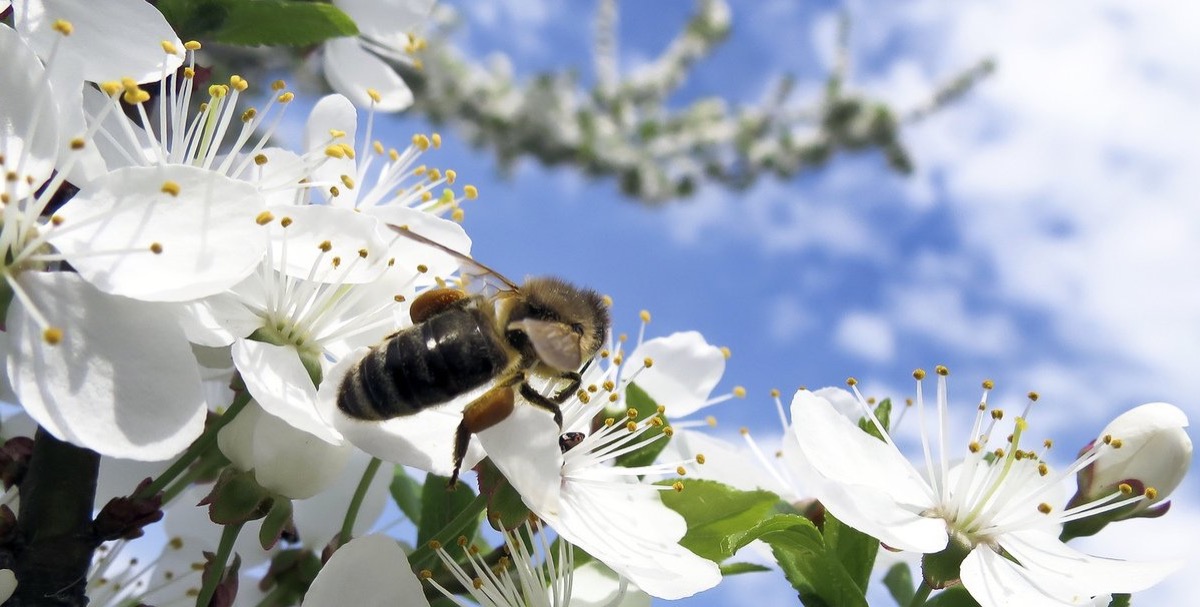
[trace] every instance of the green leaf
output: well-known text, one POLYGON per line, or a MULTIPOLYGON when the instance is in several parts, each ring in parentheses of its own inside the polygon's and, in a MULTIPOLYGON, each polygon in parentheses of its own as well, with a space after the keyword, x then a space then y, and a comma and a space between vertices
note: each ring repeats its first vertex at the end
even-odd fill
MULTIPOLYGON (((874 410, 875 416, 886 431, 890 426, 891 400, 885 398, 874 410)), ((877 427, 868 418, 864 417, 859 419, 858 426, 865 432, 881 440, 884 440, 877 427)))
POLYGON ((765 491, 740 491, 717 482, 702 480, 684 481, 684 490, 679 492, 665 491, 661 494, 663 503, 683 516, 688 525, 688 532, 679 543, 702 557, 719 562, 733 555, 735 551, 747 542, 738 543, 738 539, 761 522, 771 511, 774 505, 780 499, 775 494, 765 491))
POLYGON ((788 514, 779 514, 771 517, 749 530, 738 539, 737 545, 744 545, 757 538, 770 545, 778 563, 789 581, 797 591, 803 603, 811 607, 829 606, 866 607, 865 593, 842 564, 836 551, 826 546, 825 539, 813 523, 804 517, 788 514))
POLYGON ((925 607, 980 607, 978 603, 973 599, 963 586, 957 585, 946 589, 938 593, 925 603, 925 607))
POLYGON ((291 501, 284 499, 275 499, 267 515, 264 519, 259 532, 259 538, 260 544, 264 550, 270 550, 278 541, 287 527, 292 524, 292 514, 293 510, 291 501))
POLYGON ((241 0, 159 0, 155 5, 182 40, 206 39, 226 21, 232 4, 241 0))
POLYGON ((319 43, 330 38, 356 35, 358 30, 352 19, 333 5, 313 2, 287 2, 283 0, 244 0, 228 5, 229 12, 221 26, 214 34, 216 41, 224 43, 249 46, 266 45, 306 46, 319 43))
MULTIPOLYGON (((448 477, 430 474, 426 477, 421 497, 421 509, 416 546, 424 546, 449 524, 461 511, 476 498, 473 490, 461 483, 455 490, 447 490, 448 477)), ((462 534, 469 538, 473 537, 478 525, 474 524, 468 531, 462 534)))
POLYGON ((900 562, 894 565, 887 571, 882 580, 884 585, 898 605, 907 606, 911 601, 915 593, 914 583, 912 573, 907 563, 900 562))
POLYGON ((1110 602, 1109 607, 1130 607, 1131 603, 1131 594, 1117 593, 1119 594, 1113 594, 1110 602))
POLYGON ((403 466, 395 466, 393 478, 389 488, 393 500, 408 519, 419 527, 421 519, 421 500, 422 488, 420 484, 408 474, 403 466))
POLYGON ((720 565, 720 572, 723 576, 727 576, 748 573, 771 571, 771 568, 759 564, 743 562, 731 563, 720 565))
POLYGON ((832 551, 858 587, 865 593, 879 548, 879 541, 875 538, 846 525, 834 517, 832 513, 826 512, 823 532, 826 548, 832 551))
MULTIPOLYGON (((629 453, 619 456, 616 460, 617 465, 628 467, 651 465, 665 447, 670 438, 664 437, 657 440, 629 453)), ((645 391, 635 384, 629 384, 626 389, 626 404, 628 409, 633 409, 637 411, 637 417, 633 421, 641 421, 657 413, 658 405, 645 391)), ((653 426, 640 435, 639 440, 647 440, 663 434, 668 421, 663 415, 659 415, 663 425, 653 426)))

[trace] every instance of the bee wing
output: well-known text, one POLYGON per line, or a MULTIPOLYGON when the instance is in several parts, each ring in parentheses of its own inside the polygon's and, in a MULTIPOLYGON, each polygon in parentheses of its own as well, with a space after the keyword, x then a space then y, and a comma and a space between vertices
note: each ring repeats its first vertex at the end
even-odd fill
POLYGON ((474 259, 466 254, 451 248, 442 243, 426 237, 410 229, 408 225, 402 225, 388 224, 388 227, 398 234, 417 243, 430 247, 452 257, 461 263, 460 275, 482 280, 490 284, 497 291, 517 291, 520 287, 515 283, 497 271, 474 259))
POLYGON ((562 371, 576 371, 583 362, 582 350, 580 346, 581 336, 565 324, 560 322, 529 319, 509 323, 508 330, 518 329, 524 332, 529 339, 542 362, 562 371))

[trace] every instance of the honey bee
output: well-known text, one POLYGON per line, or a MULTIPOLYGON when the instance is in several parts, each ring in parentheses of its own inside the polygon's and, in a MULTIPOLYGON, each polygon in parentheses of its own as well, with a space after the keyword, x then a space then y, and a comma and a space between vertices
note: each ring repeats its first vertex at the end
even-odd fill
POLYGON ((521 286, 463 254, 402 227, 392 226, 399 234, 447 253, 478 269, 481 276, 499 283, 494 295, 470 294, 460 289, 445 287, 426 290, 413 300, 409 312, 414 325, 394 333, 373 348, 349 370, 338 389, 337 407, 350 417, 365 420, 383 420, 412 414, 447 402, 493 381, 493 386, 466 406, 455 436, 451 485, 455 487, 471 435, 500 423, 513 411, 516 394, 532 405, 550 412, 561 429, 563 415, 558 407, 579 389, 582 379, 579 369, 593 358, 605 340, 610 324, 608 309, 599 293, 552 277, 529 278, 521 286), (559 383, 555 391, 545 396, 528 382, 532 376, 559 383))

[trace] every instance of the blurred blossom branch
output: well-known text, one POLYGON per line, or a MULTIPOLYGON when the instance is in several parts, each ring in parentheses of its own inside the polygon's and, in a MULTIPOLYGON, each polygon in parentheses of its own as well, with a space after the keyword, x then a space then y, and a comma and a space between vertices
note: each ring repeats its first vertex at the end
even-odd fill
POLYGON ((901 139, 902 129, 960 98, 993 70, 994 62, 987 58, 961 71, 931 92, 927 101, 904 113, 849 86, 848 18, 841 19, 836 65, 828 76, 823 94, 815 99, 794 99, 795 79, 785 74, 760 103, 732 106, 720 97, 706 97, 672 108, 671 99, 698 64, 726 40, 733 26, 729 8, 723 0, 698 0, 695 12, 658 58, 622 78, 618 70, 617 35, 618 9, 616 0, 602 0, 596 12, 594 30, 595 83, 588 85, 572 70, 538 74, 527 81, 518 80, 507 57, 498 54, 482 63, 464 55, 449 42, 447 33, 461 23, 458 14, 443 8, 418 65, 402 68, 405 80, 414 91, 414 108, 436 123, 457 126, 474 145, 494 150, 503 166, 510 167, 522 157, 532 157, 547 165, 574 165, 593 177, 617 177, 622 192, 651 204, 691 195, 701 183, 712 182, 736 189, 748 188, 764 176, 787 178, 825 166, 838 152, 878 149, 893 169, 903 174, 912 170, 912 159, 901 139))

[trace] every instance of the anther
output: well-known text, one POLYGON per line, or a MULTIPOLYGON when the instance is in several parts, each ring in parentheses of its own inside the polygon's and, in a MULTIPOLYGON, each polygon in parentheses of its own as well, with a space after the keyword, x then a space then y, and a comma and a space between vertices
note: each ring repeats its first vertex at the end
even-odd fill
POLYGON ((116 81, 108 81, 100 84, 100 88, 107 96, 112 97, 114 96, 123 90, 122 85, 116 81))
POLYGON ((457 223, 461 223, 465 217, 465 212, 460 208, 455 208, 451 213, 451 220, 457 223))
POLYGON ((779 398, 781 395, 780 389, 772 388, 769 393, 772 398, 779 398))
POLYGON ((726 360, 727 360, 731 357, 732 353, 730 348, 726 346, 721 346, 719 349, 726 360))
POLYGON ((643 364, 645 368, 650 368, 653 366, 654 362, 652 357, 645 357, 643 361, 643 364))
POLYGON ((393 297, 394 301, 398 303, 402 303, 406 301, 406 297, 404 295, 398 294, 393 297))
POLYGON ((418 573, 418 577, 423 580, 427 580, 433 578, 433 573, 428 569, 423 569, 418 573))
POLYGON ((684 484, 680 481, 676 481, 676 482, 672 484, 672 488, 677 492, 682 492, 684 489, 684 484))
POLYGON ((243 123, 246 124, 250 123, 255 118, 257 114, 257 110, 252 107, 247 109, 241 114, 240 118, 243 123))
POLYGON ((732 391, 733 395, 738 398, 745 398, 747 393, 745 388, 742 386, 735 386, 732 391))
POLYGON ((705 423, 710 427, 717 427, 717 419, 713 416, 710 415, 705 418, 705 423))
POLYGON ((641 310, 639 314, 640 320, 644 323, 649 323, 651 320, 651 313, 647 310, 641 310))
POLYGON ((638 427, 637 423, 632 421, 628 421, 625 426, 628 432, 635 432, 638 427))
POLYGON ((286 228, 290 226, 293 222, 292 218, 286 216, 281 219, 280 223, 282 227, 286 228))
POLYGON ((845 382, 848 386, 852 387, 856 386, 858 382, 856 378, 852 377, 849 377, 845 382))
POLYGON ((971 441, 968 446, 968 448, 971 453, 979 453, 982 449, 982 445, 977 441, 971 441))
POLYGON ((473 200, 477 199, 479 194, 476 186, 472 185, 466 185, 463 189, 465 198, 469 200, 473 200))
POLYGON ((48 327, 43 332, 43 338, 46 343, 50 345, 56 345, 60 343, 64 336, 62 329, 55 327, 48 327))
POLYGON ((82 138, 75 138, 71 139, 69 144, 71 149, 76 151, 83 149, 86 145, 86 141, 82 138))
POLYGON ((620 397, 620 395, 614 392, 609 395, 608 399, 609 401, 614 403, 618 401, 620 397))
POLYGON ((451 169, 448 169, 445 174, 446 182, 451 185, 455 183, 457 176, 457 172, 451 169))
POLYGON ((329 189, 330 195, 333 197, 338 197, 340 194, 340 189, 335 186, 331 186, 329 189))
POLYGON ((683 466, 679 466, 676 468, 676 472, 678 476, 685 476, 687 471, 686 470, 683 466))
POLYGON ((428 544, 429 548, 433 550, 438 550, 442 548, 441 542, 434 540, 430 540, 428 544))
POLYGON ((702 454, 696 454, 695 457, 696 463, 701 465, 705 464, 706 460, 705 456, 702 454))
POLYGON ((276 79, 278 80, 273 81, 270 86, 272 90, 276 92, 284 90, 287 86, 285 81, 281 79, 276 79))
POLYGON ((59 226, 64 222, 64 218, 61 216, 56 214, 51 216, 50 221, 53 226, 59 226))
POLYGON ((261 166, 267 164, 269 160, 265 154, 260 153, 254 156, 254 161, 256 165, 261 166))
POLYGON ((937 365, 935 368, 935 372, 939 375, 945 377, 943 376, 948 376, 949 372, 948 367, 941 365, 937 365))
POLYGON ((163 245, 157 242, 153 242, 149 248, 151 252, 157 255, 163 253, 163 245))
POLYGON ((431 136, 431 140, 434 148, 440 148, 442 144, 442 139, 439 133, 434 132, 431 136))
POLYGON ((331 241, 327 240, 320 242, 318 248, 323 252, 329 252, 332 248, 331 241))
POLYGON ((368 255, 368 250, 365 248, 361 248, 363 249, 359 249, 358 254, 360 258, 366 258, 368 255))
POLYGON ((230 79, 230 84, 236 91, 242 92, 248 89, 250 83, 240 76, 235 74, 230 79))
POLYGON ((416 268, 419 273, 427 273, 429 270, 428 266, 424 264, 418 264, 417 268, 416 268))
POLYGON ((340 176, 341 183, 342 181, 346 188, 351 190, 355 188, 355 183, 352 177, 344 174, 340 176))
POLYGON ((174 42, 163 40, 165 41, 161 41, 161 47, 163 51, 167 54, 172 55, 178 55, 179 53, 178 48, 172 43, 174 42))
POLYGON ((912 375, 915 379, 919 381, 924 379, 927 373, 922 369, 919 368, 913 371, 912 375))
POLYGON ((333 267, 336 268, 340 266, 341 262, 341 257, 339 256, 334 256, 331 261, 333 267))
POLYGON ((180 193, 181 189, 179 183, 169 180, 164 182, 161 188, 161 191, 170 195, 173 197, 177 197, 180 193))
POLYGON ((1043 502, 1037 506, 1038 511, 1044 514, 1051 514, 1052 508, 1050 504, 1043 502))
POLYGON ((1157 490, 1153 487, 1147 487, 1144 492, 1144 494, 1149 500, 1153 500, 1157 498, 1157 490))
POLYGON ((1029 400, 1036 402, 1039 398, 1039 394, 1035 391, 1029 391, 1028 396, 1029 400))
POLYGON ((426 135, 420 134, 414 134, 412 137, 412 144, 417 147, 422 151, 428 150, 431 144, 430 140, 426 135))
POLYGON ((1131 495, 1133 492, 1132 486, 1126 483, 1120 483, 1118 486, 1118 490, 1125 495, 1131 495))
POLYGON ((1044 477, 1048 475, 1050 471, 1049 467, 1044 463, 1040 463, 1037 468, 1039 475, 1044 477))
POLYGON ((1122 439, 1116 438, 1115 438, 1111 441, 1111 445, 1114 449, 1118 449, 1123 446, 1123 442, 1122 439))
POLYGON ((985 379, 982 383, 982 387, 986 390, 990 390, 994 389, 994 384, 993 380, 985 379))
POLYGON ((382 99, 381 95, 376 89, 372 88, 367 88, 366 91, 368 95, 374 103, 380 103, 382 99))
POLYGON ((610 392, 615 389, 615 383, 611 380, 605 380, 602 385, 605 390, 610 392))
POLYGON ((195 51, 199 50, 203 47, 200 42, 195 40, 191 40, 184 43, 184 49, 191 51, 195 51))
POLYGON ((290 103, 295 97, 294 93, 290 92, 281 93, 277 98, 277 102, 284 104, 290 103))
POLYGON ((993 409, 990 414, 993 420, 999 420, 1003 419, 1004 414, 1002 409, 993 409))
POLYGON ((70 36, 73 32, 73 26, 71 22, 61 19, 53 21, 52 28, 64 36, 70 36))
POLYGON ((668 426, 666 426, 662 428, 662 430, 663 434, 667 436, 668 438, 673 436, 674 431, 672 427, 668 426))

